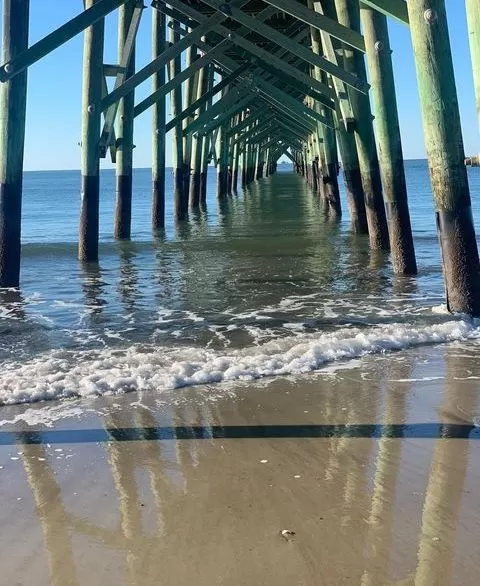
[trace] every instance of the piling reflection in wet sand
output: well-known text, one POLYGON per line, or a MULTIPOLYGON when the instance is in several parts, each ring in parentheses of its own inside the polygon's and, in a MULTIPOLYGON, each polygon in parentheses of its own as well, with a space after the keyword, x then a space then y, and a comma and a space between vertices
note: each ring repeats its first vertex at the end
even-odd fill
MULTIPOLYGON (((156 413, 140 398, 137 407, 107 414, 103 422, 110 435, 105 448, 115 491, 108 500, 118 499, 119 526, 105 529, 98 501, 81 519, 67 511, 62 499, 62 487, 44 445, 31 445, 31 438, 22 445, 24 467, 34 498, 37 518, 43 530, 45 552, 54 586, 78 585, 72 538, 82 535, 92 543, 102 558, 115 560, 114 551, 125 559, 125 583, 135 586, 212 583, 221 577, 232 584, 257 583, 268 576, 268 584, 340 584, 347 580, 363 586, 397 583, 422 586, 458 584, 455 562, 462 559, 456 535, 461 519, 460 509, 469 459, 469 446, 458 405, 466 414, 475 412, 474 392, 464 393, 456 377, 459 369, 467 370, 460 357, 446 355, 445 399, 438 411, 438 421, 458 422, 461 426, 445 423, 437 440, 421 439, 431 463, 421 522, 411 513, 417 508, 400 477, 402 470, 415 471, 419 463, 410 462, 412 447, 398 432, 398 425, 408 420, 407 405, 411 391, 412 359, 390 361, 381 380, 355 378, 358 392, 349 402, 344 390, 353 383, 346 374, 341 388, 332 383, 317 396, 327 420, 337 424, 339 437, 255 439, 251 437, 223 438, 217 431, 224 421, 226 401, 188 403, 171 408, 167 420, 174 430, 188 423, 202 428, 202 439, 177 439, 155 442, 147 432, 143 441, 140 432, 157 428, 156 413), (136 428, 140 434, 135 441, 118 441, 118 430, 136 428), (411 540, 420 527, 417 561, 409 552, 411 540), (402 525, 400 501, 406 503, 410 522, 402 525), (297 535, 289 542, 279 534, 282 528, 292 529, 297 535), (367 421, 381 423, 382 437, 368 437, 380 429, 367 421), (364 424, 365 436, 350 434, 364 424), (376 414, 372 409, 375 404, 382 406, 376 414), (218 439, 212 439, 214 424, 218 439), (462 439, 454 439, 458 428, 462 439)), ((228 421, 247 422, 252 418, 252 405, 242 400, 228 405, 228 421)))

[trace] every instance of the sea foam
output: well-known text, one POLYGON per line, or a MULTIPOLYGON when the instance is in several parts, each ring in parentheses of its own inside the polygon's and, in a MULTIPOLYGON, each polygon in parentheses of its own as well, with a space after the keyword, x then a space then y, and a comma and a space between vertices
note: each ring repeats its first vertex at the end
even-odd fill
POLYGON ((443 323, 423 327, 406 324, 385 324, 361 329, 349 327, 341 328, 329 333, 301 333, 273 340, 243 349, 224 352, 201 348, 145 345, 133 345, 126 348, 74 351, 51 351, 24 362, 10 362, 1 366, 0 383, 0 404, 13 404, 73 397, 79 397, 140 391, 160 392, 181 387, 241 380, 252 380, 270 376, 294 375, 310 372, 335 361, 356 358, 369 354, 387 352, 422 345, 480 338, 480 328, 471 320, 451 320, 443 323))

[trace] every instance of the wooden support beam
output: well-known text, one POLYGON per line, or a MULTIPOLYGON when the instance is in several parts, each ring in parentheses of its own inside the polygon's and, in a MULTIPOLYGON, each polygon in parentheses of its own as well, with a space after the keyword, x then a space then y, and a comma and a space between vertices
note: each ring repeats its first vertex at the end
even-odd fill
POLYGON ((216 118, 209 123, 201 129, 201 134, 206 134, 211 132, 222 124, 249 105, 255 98, 255 96, 251 94, 246 94, 243 98, 239 100, 234 102, 226 111, 216 118))
MULTIPOLYGON (((205 135, 203 139, 202 160, 201 165, 200 188, 200 205, 206 206, 208 179, 208 171, 210 159, 210 149, 212 145, 212 140, 211 135, 205 135)), ((214 69, 212 65, 209 64, 207 73, 208 81, 208 88, 209 90, 213 88, 214 80, 214 69)), ((210 97, 205 105, 206 110, 211 106, 212 98, 210 97)))
POLYGON ((408 25, 409 23, 407 4, 406 0, 361 0, 361 5, 367 6, 376 10, 385 16, 389 16, 404 24, 408 25))
MULTIPOLYGON (((337 218, 341 218, 341 204, 338 180, 338 169, 339 171, 337 144, 335 130, 319 124, 317 128, 319 157, 326 162, 323 171, 323 175, 319 180, 324 196, 326 208, 330 216, 337 218), (322 144, 320 144, 320 138, 324 139, 322 144)), ((320 55, 322 51, 321 35, 319 30, 310 26, 310 31, 312 51, 320 55)), ((314 107, 328 119, 333 129, 335 126, 332 112, 324 108, 317 102, 314 107)), ((317 79, 322 80, 322 76, 326 77, 324 72, 317 67, 313 67, 312 75, 317 79)), ((313 3, 311 0, 308 4, 309 8, 313 9, 313 3)))
MULTIPOLYGON (((231 7, 228 11, 230 17, 246 27, 250 31, 254 31, 262 36, 287 50, 304 61, 320 68, 333 76, 337 77, 352 87, 365 93, 368 92, 369 87, 367 83, 319 55, 268 25, 264 24, 255 17, 249 16, 236 7, 231 7)), ((218 10, 223 4, 223 0, 203 0, 206 4, 218 10)))
POLYGON ((471 202, 466 169, 464 163, 464 152, 457 95, 444 0, 409 0, 408 9, 413 48, 416 66, 425 139, 432 187, 436 209, 437 226, 442 250, 442 257, 447 299, 447 306, 450 311, 480 316, 480 267, 475 232, 472 217, 471 202))
MULTIPOLYGON (((182 124, 178 123, 173 129, 172 142, 173 189, 174 209, 174 217, 177 222, 186 220, 188 215, 188 194, 184 194, 184 159, 182 129, 182 124)), ((178 117, 183 108, 182 91, 182 85, 176 85, 173 90, 170 97, 171 113, 173 117, 178 117)), ((168 72, 170 81, 180 74, 181 70, 181 53, 177 52, 176 56, 169 64, 168 72)), ((172 47, 181 45, 180 34, 173 28, 169 30, 170 40, 172 47)))
MULTIPOLYGON (((289 64, 278 57, 260 48, 240 35, 221 25, 216 25, 211 28, 219 34, 227 38, 234 44, 242 48, 249 53, 260 60, 257 66, 261 67, 262 61, 278 70, 287 74, 305 84, 315 89, 319 92, 333 99, 336 94, 327 86, 318 82, 289 64)), ((170 3, 187 16, 196 20, 200 23, 206 23, 205 16, 179 0, 172 0, 170 3)), ((237 63, 234 68, 238 67, 237 63)))
POLYGON ((325 32, 346 44, 364 53, 365 51, 365 45, 362 35, 357 31, 349 28, 334 20, 322 15, 316 13, 299 2, 295 0, 265 0, 265 2, 276 7, 307 24, 325 32))
POLYGON ((361 14, 375 108, 375 121, 377 136, 380 167, 388 224, 393 269, 396 274, 407 275, 417 274, 417 268, 410 219, 401 139, 390 45, 386 17, 372 8, 362 6, 361 14))
MULTIPOLYGON (((215 49, 196 60, 192 64, 181 71, 176 77, 165 84, 135 106, 134 116, 137 117, 149 108, 156 103, 156 101, 170 92, 176 87, 185 81, 190 79, 194 74, 207 65, 214 59, 215 55, 221 51, 226 43, 228 42, 224 41, 219 43, 215 49)), ((186 106, 179 115, 182 121, 190 114, 183 115, 184 112, 188 110, 191 114, 190 106, 186 106)))
MULTIPOLYGON (((125 18, 125 5, 122 6, 119 13, 119 19, 122 20, 122 28, 120 37, 122 45, 119 45, 119 68, 115 80, 114 89, 120 87, 128 77, 132 76, 131 62, 133 58, 136 38, 143 10, 144 10, 143 1, 132 0, 128 0, 128 4, 129 8, 127 25, 123 25, 125 18)), ((100 156, 105 158, 107 146, 109 145, 114 127, 115 120, 120 104, 120 100, 111 105, 105 113, 105 121, 100 140, 100 156)))
MULTIPOLYGON (((202 36, 211 30, 215 24, 223 21, 226 17, 222 14, 217 13, 209 18, 204 18, 202 24, 195 28, 191 33, 184 37, 176 43, 171 46, 154 60, 136 73, 136 74, 127 80, 119 87, 112 91, 101 103, 101 109, 105 110, 120 99, 132 91, 139 85, 145 81, 158 71, 162 67, 177 57, 190 46, 200 40, 202 36)), ((162 11, 163 3, 152 1, 152 7, 162 11)), ((233 0, 232 5, 241 5, 245 4, 247 0, 233 0)))
POLYGON ((311 108, 307 107, 303 103, 284 92, 272 84, 260 78, 255 77, 253 83, 270 97, 292 108, 302 115, 307 115, 315 119, 325 125, 332 127, 332 122, 311 108))
MULTIPOLYGON (((368 234, 368 227, 366 214, 365 201, 357 149, 352 126, 354 121, 354 117, 346 87, 340 80, 332 78, 332 83, 337 94, 339 108, 335 114, 337 121, 336 125, 338 145, 341 155, 343 176, 350 215, 352 231, 357 234, 368 234)), ((335 20, 337 16, 334 0, 322 0, 314 3, 315 10, 323 13, 335 20)), ((337 54, 331 38, 326 33, 320 32, 320 38, 323 49, 329 58, 337 63, 337 54)), ((343 62, 343 56, 338 59, 343 62)))
POLYGON ((84 11, 33 45, 7 60, 3 60, 3 64, 0 68, 0 82, 4 82, 12 78, 20 73, 89 27, 100 20, 126 2, 128 0, 99 0, 93 5, 88 2, 84 11))
MULTIPOLYGON (((99 215, 99 196, 100 186, 99 167, 100 153, 99 144, 100 128, 102 111, 98 106, 101 100, 103 81, 104 20, 102 18, 85 30, 84 37, 83 72, 82 129, 81 149, 82 155, 82 161, 81 168, 82 174, 79 241, 79 260, 84 261, 98 261, 99 215)), ((86 9, 95 6, 96 0, 86 0, 86 9)))
MULTIPOLYGON (((0 86, 0 287, 18 287, 20 278, 21 244, 21 219, 26 110, 27 90, 27 73, 25 69, 23 73, 8 81, 0 86)), ((28 48, 29 15, 29 1, 3 0, 2 55, 2 61, 9 63, 13 61, 28 48)))
MULTIPOLYGON (((388 229, 382 191, 382 186, 369 97, 357 92, 351 91, 348 87, 348 92, 355 119, 355 136, 362 180, 369 232, 370 244, 373 250, 383 249, 388 251, 389 247, 388 229)), ((358 0, 335 0, 338 21, 355 30, 360 30, 360 12, 358 0)), ((344 45, 343 50, 344 67, 355 73, 361 78, 366 79, 366 68, 363 54, 353 51, 344 45)))
POLYGON ((169 132, 179 121, 183 121, 183 119, 190 115, 198 109, 201 109, 205 104, 226 87, 231 84, 249 67, 248 64, 244 64, 229 75, 224 77, 223 79, 194 102, 190 107, 183 110, 178 119, 173 119, 169 121, 166 127, 166 131, 169 132))
POLYGON ((234 88, 232 91, 225 94, 211 106, 200 116, 182 131, 186 134, 196 132, 206 132, 207 127, 216 117, 225 113, 233 104, 238 102, 244 98, 248 93, 249 97, 252 92, 248 92, 247 88, 234 88))
MULTIPOLYGON (((204 136, 197 135, 192 137, 192 168, 189 193, 189 207, 195 209, 199 207, 200 203, 201 177, 201 167, 204 136)), ((207 94, 209 81, 208 71, 208 67, 203 67, 199 73, 199 78, 196 97, 190 107, 194 104, 200 101, 203 96, 207 94)), ((197 116, 201 115, 206 110, 206 103, 204 100, 199 107, 197 112, 197 116)))
MULTIPOLYGON (((166 137, 166 103, 165 94, 159 96, 153 106, 152 113, 152 126, 153 130, 152 141, 152 228, 155 234, 164 229, 165 225, 165 159, 166 137)), ((156 60, 166 49, 166 16, 159 11, 153 11, 152 18, 152 60, 156 60)), ((152 91, 154 95, 159 88, 165 85, 166 77, 166 67, 162 67, 152 76, 152 91)))
MULTIPOLYGON (((118 102, 117 148, 116 177, 116 197, 115 208, 114 237, 121 240, 130 239, 131 233, 132 198, 134 131, 134 93, 132 92, 118 102)), ((120 8, 118 18, 118 44, 119 60, 122 66, 126 67, 125 77, 119 82, 119 75, 116 80, 118 84, 135 73, 135 39, 143 7, 139 8, 135 0, 130 0, 120 8)), ((100 142, 100 151, 102 148, 102 136, 100 142)), ((110 109, 106 115, 108 119, 110 109)))

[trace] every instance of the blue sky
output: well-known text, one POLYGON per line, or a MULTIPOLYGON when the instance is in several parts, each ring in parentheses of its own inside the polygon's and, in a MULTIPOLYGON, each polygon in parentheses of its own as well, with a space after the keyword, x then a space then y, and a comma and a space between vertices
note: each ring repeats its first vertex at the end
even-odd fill
MULTIPOLYGON (((82 35, 79 36, 30 68, 25 163, 25 170, 62 169, 78 169, 80 162, 81 95, 82 53, 82 35)), ((392 21, 389 25, 392 45, 400 120, 405 158, 424 158, 425 153, 413 57, 408 28, 392 21)), ((449 23, 466 154, 477 154, 480 149, 464 4, 461 0, 445 0, 449 16, 449 23)), ((82 0, 31 0, 31 14, 30 43, 35 42, 81 11, 82 0)), ((151 160, 151 112, 147 111, 136 119, 135 140, 136 148, 134 154, 136 167, 149 167, 151 160)), ((150 61, 151 45, 151 9, 147 8, 143 16, 137 48, 137 66, 141 67, 150 61)), ((107 23, 105 62, 116 63, 117 56, 116 17, 108 16, 107 23)), ((137 101, 151 93, 149 80, 137 89, 137 101)), ((167 165, 170 163, 170 141, 168 141, 167 165)), ((111 166, 107 161, 103 166, 111 166)))

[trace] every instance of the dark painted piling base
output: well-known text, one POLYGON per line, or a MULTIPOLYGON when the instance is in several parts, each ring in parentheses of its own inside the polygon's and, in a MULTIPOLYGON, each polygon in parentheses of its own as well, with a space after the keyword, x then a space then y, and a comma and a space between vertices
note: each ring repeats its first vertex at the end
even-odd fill
POLYGON ((201 173, 192 173, 190 180, 189 203, 189 208, 196 208, 199 206, 200 202, 201 178, 201 173))
POLYGON ((82 176, 81 183, 80 229, 79 230, 79 260, 87 262, 98 261, 99 218, 99 200, 100 182, 98 174, 93 176, 82 176))
POLYGON ((314 191, 318 191, 320 186, 318 165, 316 161, 313 161, 311 166, 310 169, 310 179, 309 181, 311 186, 314 191))
POLYGON ((470 206, 454 211, 436 211, 437 227, 442 251, 443 269, 446 287, 447 305, 449 311, 456 313, 465 313, 475 317, 480 317, 480 282, 479 259, 471 208, 470 206))
POLYGON ((0 287, 18 287, 20 276, 21 238, 21 219, 22 197, 22 182, 21 180, 14 184, 0 184, 0 287))
POLYGON ((264 164, 263 162, 259 164, 256 171, 256 179, 259 180, 263 178, 264 174, 264 164))
POLYGON ((208 175, 208 171, 206 172, 202 172, 200 175, 200 203, 202 204, 206 204, 207 196, 207 187, 208 175))
POLYGON ((343 174, 350 214, 353 232, 357 234, 368 234, 368 227, 365 204, 364 197, 364 193, 359 169, 354 169, 350 170, 344 170, 343 174))
POLYGON ((406 275, 413 275, 417 274, 417 267, 408 206, 407 202, 399 202, 395 203, 385 203, 388 224, 391 252, 393 269, 395 274, 406 275))
POLYGON ((233 175, 231 171, 231 169, 229 169, 227 173, 227 190, 228 194, 232 194, 233 179, 233 175))
POLYGON ((217 173, 217 198, 223 197, 227 194, 228 190, 228 170, 219 170, 217 173))
POLYGON ((184 172, 183 168, 178 168, 174 169, 173 173, 174 193, 174 211, 175 219, 178 221, 186 220, 188 216, 188 202, 185 196, 184 186, 185 188, 184 172))
POLYGON ((127 175, 121 175, 116 177, 116 197, 115 214, 114 237, 117 239, 129 239, 131 235, 132 198, 132 174, 127 175))
POLYGON ((162 180, 154 180, 152 183, 152 191, 153 195, 152 204, 152 227, 153 231, 160 231, 164 229, 165 225, 165 182, 163 178, 162 180))
POLYGON ((390 246, 385 206, 382 193, 382 186, 379 167, 375 165, 363 179, 365 202, 370 242, 370 246, 372 250, 389 250, 390 246), (366 187, 365 180, 368 184, 366 187))
POLYGON ((238 188, 238 174, 239 176, 238 168, 236 168, 232 176, 232 190, 234 193, 237 192, 238 188))
POLYGON ((338 181, 338 167, 334 164, 327 165, 328 175, 323 177, 323 189, 325 201, 328 207, 329 214, 332 218, 336 218, 340 219, 341 215, 341 205, 338 181))

